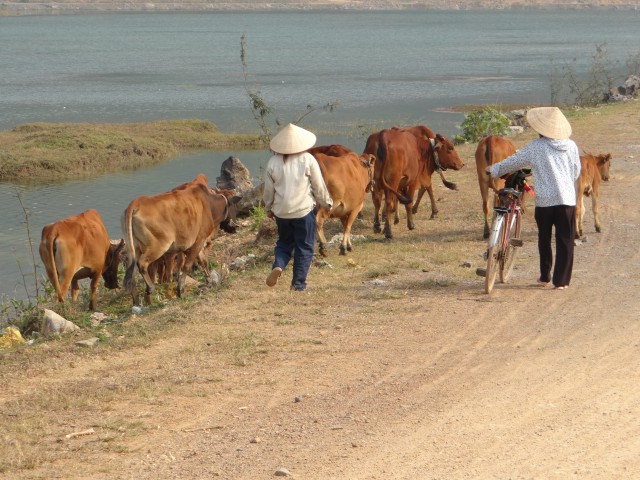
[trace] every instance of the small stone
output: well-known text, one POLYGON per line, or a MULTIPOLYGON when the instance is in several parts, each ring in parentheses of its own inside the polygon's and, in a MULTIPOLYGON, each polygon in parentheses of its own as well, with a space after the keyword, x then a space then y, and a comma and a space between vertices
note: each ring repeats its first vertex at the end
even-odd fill
POLYGON ((131 311, 134 315, 138 315, 142 313, 142 308, 138 306, 133 306, 131 311))
POLYGON ((300 396, 295 396, 294 399, 294 403, 300 403, 302 401, 302 397, 300 396))
POLYGON ((89 339, 78 341, 77 340, 76 345, 86 347, 94 347, 100 341, 98 337, 94 337, 89 339))
POLYGON ((250 440, 250 443, 254 444, 261 443, 261 441, 262 441, 260 437, 255 437, 250 440))
POLYGON ((471 268, 472 265, 470 261, 466 260, 460 265, 464 268, 471 268))
POLYGON ((289 471, 285 468, 280 468, 276 470, 274 474, 276 476, 289 476, 291 475, 289 471))

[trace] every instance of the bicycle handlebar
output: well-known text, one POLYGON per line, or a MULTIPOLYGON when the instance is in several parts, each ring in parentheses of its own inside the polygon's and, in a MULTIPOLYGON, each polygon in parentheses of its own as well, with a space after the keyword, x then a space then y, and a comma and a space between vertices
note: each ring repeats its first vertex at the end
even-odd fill
POLYGON ((504 188, 497 191, 498 195, 503 196, 511 195, 519 199, 522 193, 522 192, 519 191, 511 188, 504 188))

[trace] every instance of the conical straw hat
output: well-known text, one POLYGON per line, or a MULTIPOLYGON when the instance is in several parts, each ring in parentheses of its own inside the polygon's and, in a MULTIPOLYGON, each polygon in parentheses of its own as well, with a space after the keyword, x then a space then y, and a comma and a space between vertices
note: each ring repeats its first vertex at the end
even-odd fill
POLYGON ((546 137, 554 139, 567 139, 571 136, 572 130, 571 126, 566 118, 559 108, 555 107, 537 107, 529 110, 526 115, 527 121, 533 130, 546 137))
POLYGON ((284 154, 290 154, 302 152, 312 147, 316 141, 316 135, 304 129, 290 123, 274 136, 270 142, 270 147, 273 152, 284 154))

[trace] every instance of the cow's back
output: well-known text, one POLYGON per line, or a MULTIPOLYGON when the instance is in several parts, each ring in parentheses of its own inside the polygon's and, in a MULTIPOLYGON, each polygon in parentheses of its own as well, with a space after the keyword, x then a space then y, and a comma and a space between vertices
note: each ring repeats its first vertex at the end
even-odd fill
POLYGON ((97 211, 92 208, 79 214, 66 218, 45 226, 42 232, 42 242, 47 238, 55 239, 60 246, 64 243, 65 247, 69 252, 73 251, 73 257, 80 259, 91 258, 102 255, 102 261, 104 261, 104 257, 109 248, 110 244, 106 229, 102 220, 97 211))
MULTIPOLYGON (((184 188, 154 195, 137 197, 130 203, 131 215, 131 227, 139 244, 146 245, 159 242, 168 245, 174 245, 176 251, 190 246, 200 237, 213 228, 211 217, 208 213, 206 198, 208 188, 200 184, 189 185, 184 188)), ((123 232, 127 238, 127 232, 123 227, 123 232)))

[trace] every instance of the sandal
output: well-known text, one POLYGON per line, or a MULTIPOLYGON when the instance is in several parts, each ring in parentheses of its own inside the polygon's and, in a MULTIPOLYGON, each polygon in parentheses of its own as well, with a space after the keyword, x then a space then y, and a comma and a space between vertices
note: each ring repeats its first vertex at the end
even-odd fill
POLYGON ((537 280, 537 284, 542 285, 540 286, 545 286, 549 284, 551 282, 547 281, 544 281, 540 279, 542 278, 538 278, 537 280))
POLYGON ((555 285, 554 290, 562 290, 567 289, 570 287, 567 285, 564 285, 560 286, 556 286, 555 285))

